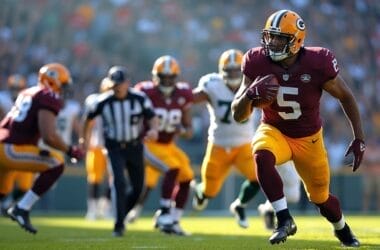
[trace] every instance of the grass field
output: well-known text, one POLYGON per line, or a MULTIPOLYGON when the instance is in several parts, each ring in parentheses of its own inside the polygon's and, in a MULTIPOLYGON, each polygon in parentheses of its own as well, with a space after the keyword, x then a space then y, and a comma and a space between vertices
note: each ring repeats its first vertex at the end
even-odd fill
MULTIPOLYGON (((269 231, 265 230, 261 219, 257 217, 250 217, 250 229, 242 229, 238 227, 232 217, 220 217, 190 216, 183 218, 182 227, 193 234, 188 237, 166 235, 152 229, 152 217, 143 217, 133 224, 129 225, 125 236, 121 238, 115 238, 111 236, 112 222, 104 220, 92 222, 87 221, 77 216, 50 216, 45 217, 33 216, 32 221, 39 231, 36 235, 31 235, 22 230, 17 224, 6 218, 0 218, 0 250, 17 249, 54 249, 63 249, 67 250, 74 249, 171 249, 256 249, 342 249, 332 233, 331 226, 322 218, 318 216, 294 216, 299 230, 296 235, 289 238, 286 243, 273 246, 268 243, 269 231)), ((350 225, 362 244, 361 249, 380 249, 380 216, 346 216, 350 225)))

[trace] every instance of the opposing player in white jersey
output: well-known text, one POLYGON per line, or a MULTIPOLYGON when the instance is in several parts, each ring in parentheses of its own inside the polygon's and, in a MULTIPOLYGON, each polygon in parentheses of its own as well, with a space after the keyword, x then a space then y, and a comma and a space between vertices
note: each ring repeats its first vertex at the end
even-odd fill
MULTIPOLYGON (((7 185, 4 186, 6 190, 1 190, 1 193, 6 194, 10 194, 4 197, 0 197, 1 209, 2 214, 7 216, 6 211, 13 203, 23 196, 23 194, 31 188, 33 182, 34 174, 29 172, 14 171, 7 179, 7 185)), ((4 118, 6 114, 12 107, 18 95, 21 91, 27 87, 27 83, 25 78, 19 74, 13 74, 8 77, 7 82, 7 89, 0 91, 0 120, 4 118)))
POLYGON ((78 135, 79 129, 79 117, 81 109, 80 103, 75 100, 71 99, 67 99, 63 108, 59 114, 57 118, 57 127, 58 131, 66 143, 71 143, 73 135, 73 133, 77 135, 78 135))
MULTIPOLYGON (((219 60, 219 73, 211 73, 204 76, 199 80, 198 87, 193 90, 194 98, 194 103, 206 102, 210 117, 210 125, 208 131, 208 143, 201 169, 201 183, 194 185, 195 189, 193 201, 193 208, 197 210, 203 210, 207 205, 208 199, 213 198, 218 194, 224 182, 231 170, 233 166, 247 179, 242 184, 238 198, 230 205, 230 210, 235 216, 239 225, 245 229, 249 226, 245 212, 245 208, 247 204, 256 194, 259 190, 259 185, 257 180, 255 168, 252 167, 253 159, 250 143, 255 131, 254 124, 252 115, 245 123, 236 123, 232 117, 231 110, 231 104, 235 94, 241 83, 242 75, 240 70, 243 54, 240 50, 232 49, 222 53, 219 60)), ((293 179, 286 182, 298 187, 294 191, 299 198, 299 179, 297 176, 293 179)), ((289 167, 282 166, 279 168, 292 168, 291 164, 289 167)))

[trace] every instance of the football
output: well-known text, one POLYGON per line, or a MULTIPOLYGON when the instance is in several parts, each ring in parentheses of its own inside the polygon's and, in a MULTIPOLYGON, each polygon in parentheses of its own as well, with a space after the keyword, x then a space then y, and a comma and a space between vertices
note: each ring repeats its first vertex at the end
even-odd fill
POLYGON ((279 83, 278 80, 275 75, 271 74, 269 74, 262 77, 258 77, 247 90, 249 97, 252 101, 252 105, 253 107, 262 108, 266 107, 272 104, 276 99, 279 87, 279 83))

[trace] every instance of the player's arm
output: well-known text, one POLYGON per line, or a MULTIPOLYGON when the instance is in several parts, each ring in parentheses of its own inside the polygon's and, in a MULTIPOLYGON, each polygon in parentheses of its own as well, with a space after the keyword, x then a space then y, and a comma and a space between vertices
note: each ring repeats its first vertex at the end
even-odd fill
POLYGON ((326 82, 323 87, 324 90, 337 99, 338 99, 345 113, 345 114, 349 121, 353 132, 354 138, 364 140, 364 134, 361 121, 359 110, 356 100, 351 91, 343 79, 339 75, 333 79, 326 82))
POLYGON ((243 122, 247 120, 251 114, 252 112, 252 100, 250 99, 246 96, 246 92, 248 88, 251 84, 252 80, 245 75, 243 73, 243 78, 242 83, 235 95, 231 105, 232 113, 234 120, 238 122, 243 122))
POLYGON ((49 110, 45 109, 40 109, 38 115, 38 122, 39 130, 41 134, 41 138, 42 138, 45 144, 59 150, 63 152, 68 152, 70 146, 65 143, 61 137, 56 131, 56 114, 53 112, 49 110))
POLYGON ((355 99, 351 91, 348 87, 344 80, 338 75, 338 76, 333 79, 328 81, 324 84, 323 89, 329 93, 334 97, 338 99, 350 123, 354 137, 349 146, 346 152, 345 156, 352 154, 353 156, 353 160, 351 164, 354 172, 359 168, 364 154, 365 149, 364 134, 362 127, 361 120, 358 107, 355 99))
POLYGON ((158 139, 159 129, 160 120, 159 120, 158 116, 154 115, 151 119, 148 120, 149 128, 149 129, 146 133, 146 135, 144 139, 148 141, 155 141, 158 139))
POLYGON ((193 103, 199 103, 206 102, 210 102, 210 100, 208 94, 204 92, 201 88, 197 87, 192 90, 193 98, 193 103))
POLYGON ((80 135, 79 143, 83 148, 86 152, 88 150, 89 144, 91 137, 91 132, 95 124, 95 119, 84 118, 83 121, 83 123, 81 127, 79 135, 80 135))
POLYGON ((183 110, 182 121, 182 126, 180 129, 180 135, 185 138, 188 139, 192 137, 193 136, 192 119, 191 109, 191 105, 187 105, 183 110))

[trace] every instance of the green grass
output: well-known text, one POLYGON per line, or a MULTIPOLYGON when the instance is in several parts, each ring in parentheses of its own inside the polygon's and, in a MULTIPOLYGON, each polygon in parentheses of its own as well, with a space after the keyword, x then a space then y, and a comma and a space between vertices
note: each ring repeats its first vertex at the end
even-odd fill
MULTIPOLYGON (((4 250, 13 249, 55 249, 63 249, 67 250, 74 249, 170 249, 190 249, 194 250, 209 249, 311 249, 342 249, 332 233, 331 226, 320 216, 294 216, 298 227, 297 235, 291 237, 283 244, 272 246, 267 242, 271 232, 264 229, 261 219, 252 215, 250 219, 250 228, 245 230, 238 227, 232 217, 220 217, 190 216, 183 218, 182 227, 193 234, 189 237, 181 237, 163 234, 152 229, 152 220, 149 216, 141 218, 133 224, 129 225, 125 236, 121 238, 113 238, 111 234, 113 222, 104 220, 92 222, 86 221, 82 217, 68 216, 47 216, 49 217, 32 216, 33 223, 40 231, 35 235, 28 234, 8 218, 0 218, 0 249, 4 250)), ((380 216, 346 216, 348 222, 362 244, 361 249, 380 249, 380 216)))

